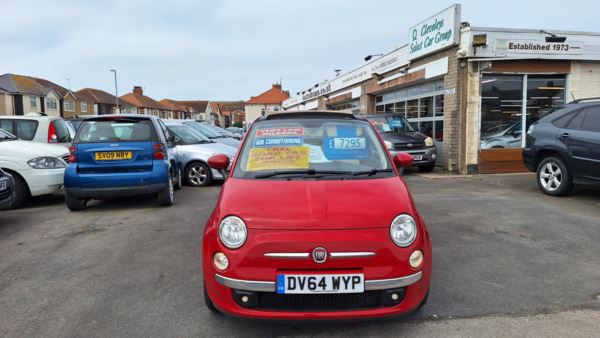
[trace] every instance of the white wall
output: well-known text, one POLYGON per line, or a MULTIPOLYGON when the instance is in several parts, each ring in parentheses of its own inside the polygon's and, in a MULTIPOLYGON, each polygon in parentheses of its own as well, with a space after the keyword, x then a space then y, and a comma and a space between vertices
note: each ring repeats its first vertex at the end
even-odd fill
MULTIPOLYGON (((23 106, 23 114, 27 114, 32 112, 41 113, 41 105, 44 98, 33 95, 31 95, 36 97, 36 107, 31 107, 30 103, 30 95, 25 94, 23 96, 22 94, 23 106)), ((57 100, 57 104, 59 104, 58 102, 57 100)))
POLYGON ((593 97, 600 97, 600 61, 572 61, 571 68, 571 74, 569 77, 569 87, 570 92, 566 93, 567 102, 577 99, 593 97))
POLYGON ((281 105, 277 104, 250 104, 245 106, 245 123, 252 123, 257 119, 262 116, 262 109, 265 109, 265 112, 282 111, 283 109, 281 105))

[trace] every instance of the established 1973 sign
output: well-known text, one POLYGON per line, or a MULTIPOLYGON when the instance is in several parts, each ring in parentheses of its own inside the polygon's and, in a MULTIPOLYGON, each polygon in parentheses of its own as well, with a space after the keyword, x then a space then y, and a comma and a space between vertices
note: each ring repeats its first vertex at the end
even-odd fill
POLYGON ((410 28, 409 33, 409 50, 408 59, 411 60, 426 55, 453 45, 458 44, 460 36, 460 18, 461 4, 456 4, 450 7, 410 28))

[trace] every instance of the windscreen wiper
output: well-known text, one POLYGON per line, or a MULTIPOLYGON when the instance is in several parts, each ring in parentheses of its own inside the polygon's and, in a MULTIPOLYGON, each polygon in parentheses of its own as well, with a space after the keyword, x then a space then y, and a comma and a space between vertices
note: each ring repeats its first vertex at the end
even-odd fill
POLYGON ((254 177, 257 178, 266 178, 283 175, 336 175, 345 174, 349 175, 353 172, 345 171, 338 171, 324 170, 309 169, 305 170, 299 170, 277 171, 263 174, 259 174, 254 177))
POLYGON ((351 172, 352 176, 360 176, 365 175, 370 176, 374 175, 378 173, 389 172, 393 172, 393 169, 376 169, 374 168, 370 170, 360 171, 351 172))

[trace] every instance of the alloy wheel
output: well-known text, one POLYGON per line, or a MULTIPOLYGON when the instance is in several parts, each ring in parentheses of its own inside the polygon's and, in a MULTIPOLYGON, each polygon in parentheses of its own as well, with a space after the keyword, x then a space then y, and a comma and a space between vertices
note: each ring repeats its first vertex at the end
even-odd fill
POLYGON ((201 185, 206 181, 207 177, 207 172, 205 168, 203 166, 199 165, 194 165, 190 170, 188 176, 188 180, 194 184, 195 185, 201 185))
POLYGON ((543 166, 539 176, 540 183, 545 189, 551 192, 555 191, 561 186, 562 182, 562 172, 559 166, 554 162, 549 162, 543 166))

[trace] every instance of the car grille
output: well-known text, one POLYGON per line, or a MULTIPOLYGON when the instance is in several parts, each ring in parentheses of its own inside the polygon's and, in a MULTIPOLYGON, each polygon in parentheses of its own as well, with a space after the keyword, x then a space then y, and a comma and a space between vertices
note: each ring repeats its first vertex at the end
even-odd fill
POLYGON ((11 194, 12 192, 12 190, 10 186, 8 186, 7 189, 0 191, 0 201, 7 199, 11 194))
POLYGON ((69 160, 69 155, 67 154, 65 155, 60 156, 65 162, 69 163, 68 158, 69 160))
MULTIPOLYGON (((401 301, 400 299, 393 303, 386 302, 387 295, 384 290, 375 290, 362 293, 336 294, 280 294, 269 292, 256 292, 257 302, 252 308, 263 310, 287 311, 296 312, 319 311, 347 311, 379 308, 395 305, 401 301)), ((402 297, 405 293, 401 290, 402 297)))
POLYGON ((425 148, 424 143, 422 142, 406 142, 404 143, 395 143, 394 145, 394 149, 397 150, 416 150, 425 148))

